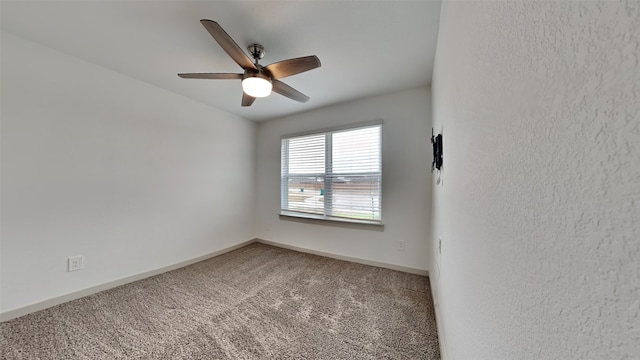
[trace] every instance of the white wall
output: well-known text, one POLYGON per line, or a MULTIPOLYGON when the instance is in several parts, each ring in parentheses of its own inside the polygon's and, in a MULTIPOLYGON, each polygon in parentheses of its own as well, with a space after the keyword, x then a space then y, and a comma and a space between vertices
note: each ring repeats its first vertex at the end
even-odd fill
POLYGON ((2 37, 2 209, 1 308, 3 312, 124 277, 188 260, 253 238, 254 177, 256 125, 246 120, 16 37, 5 32, 2 37), (78 272, 66 272, 67 256, 84 254, 85 268, 78 272))
POLYGON ((447 360, 518 359, 640 359, 640 2, 444 2, 442 10, 433 86, 434 123, 444 134, 443 186, 434 186, 433 283, 436 289, 439 317, 447 360), (438 237, 443 241, 440 258, 435 251, 438 237))
POLYGON ((427 270, 428 243, 431 202, 430 152, 431 96, 429 89, 420 88, 321 109, 259 124, 257 146, 257 175, 256 234, 259 238, 305 249, 417 269, 427 270), (382 212, 384 231, 351 228, 327 224, 293 222, 279 219, 280 199, 280 139, 282 135, 368 121, 382 118, 383 185, 382 212), (398 240, 406 240, 406 251, 400 251, 396 249, 398 240))

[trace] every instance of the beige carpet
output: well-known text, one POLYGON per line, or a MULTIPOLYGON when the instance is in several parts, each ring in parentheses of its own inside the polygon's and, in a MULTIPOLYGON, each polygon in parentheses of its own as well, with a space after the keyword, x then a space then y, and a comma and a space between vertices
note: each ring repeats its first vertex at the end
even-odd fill
POLYGON ((0 324, 0 359, 440 359, 438 340, 428 279, 420 276, 326 258, 255 243, 229 253, 183 268, 96 294, 0 324))

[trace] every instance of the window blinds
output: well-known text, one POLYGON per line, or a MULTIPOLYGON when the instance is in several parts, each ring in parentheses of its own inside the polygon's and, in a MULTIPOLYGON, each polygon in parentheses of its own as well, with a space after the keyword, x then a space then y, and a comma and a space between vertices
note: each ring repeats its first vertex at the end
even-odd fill
POLYGON ((282 139, 281 188, 281 210, 285 212, 315 214, 330 218, 349 219, 368 222, 380 222, 381 218, 381 124, 362 127, 325 132, 282 139))

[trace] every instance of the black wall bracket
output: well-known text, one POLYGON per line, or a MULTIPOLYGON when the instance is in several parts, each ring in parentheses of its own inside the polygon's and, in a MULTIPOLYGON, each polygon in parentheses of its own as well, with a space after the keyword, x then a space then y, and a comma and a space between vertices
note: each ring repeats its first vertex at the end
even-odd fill
POLYGON ((439 134, 436 136, 433 135, 433 128, 432 133, 431 142, 433 146, 433 154, 434 158, 432 164, 432 173, 435 169, 440 170, 443 162, 443 149, 442 134, 439 134))

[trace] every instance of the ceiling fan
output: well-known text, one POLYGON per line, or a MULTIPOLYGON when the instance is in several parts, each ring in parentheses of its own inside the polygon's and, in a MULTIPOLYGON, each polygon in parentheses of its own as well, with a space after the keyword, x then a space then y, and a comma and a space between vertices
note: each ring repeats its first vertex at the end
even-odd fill
POLYGON ((263 67, 258 62, 264 55, 264 47, 259 44, 250 44, 247 49, 255 61, 252 61, 216 21, 202 19, 201 23, 231 58, 243 69, 245 73, 182 73, 177 76, 187 79, 241 79, 243 89, 242 106, 251 106, 257 97, 266 97, 273 91, 284 96, 303 103, 308 101, 309 97, 279 80, 283 78, 304 72, 321 66, 320 60, 314 55, 280 61, 263 67))

